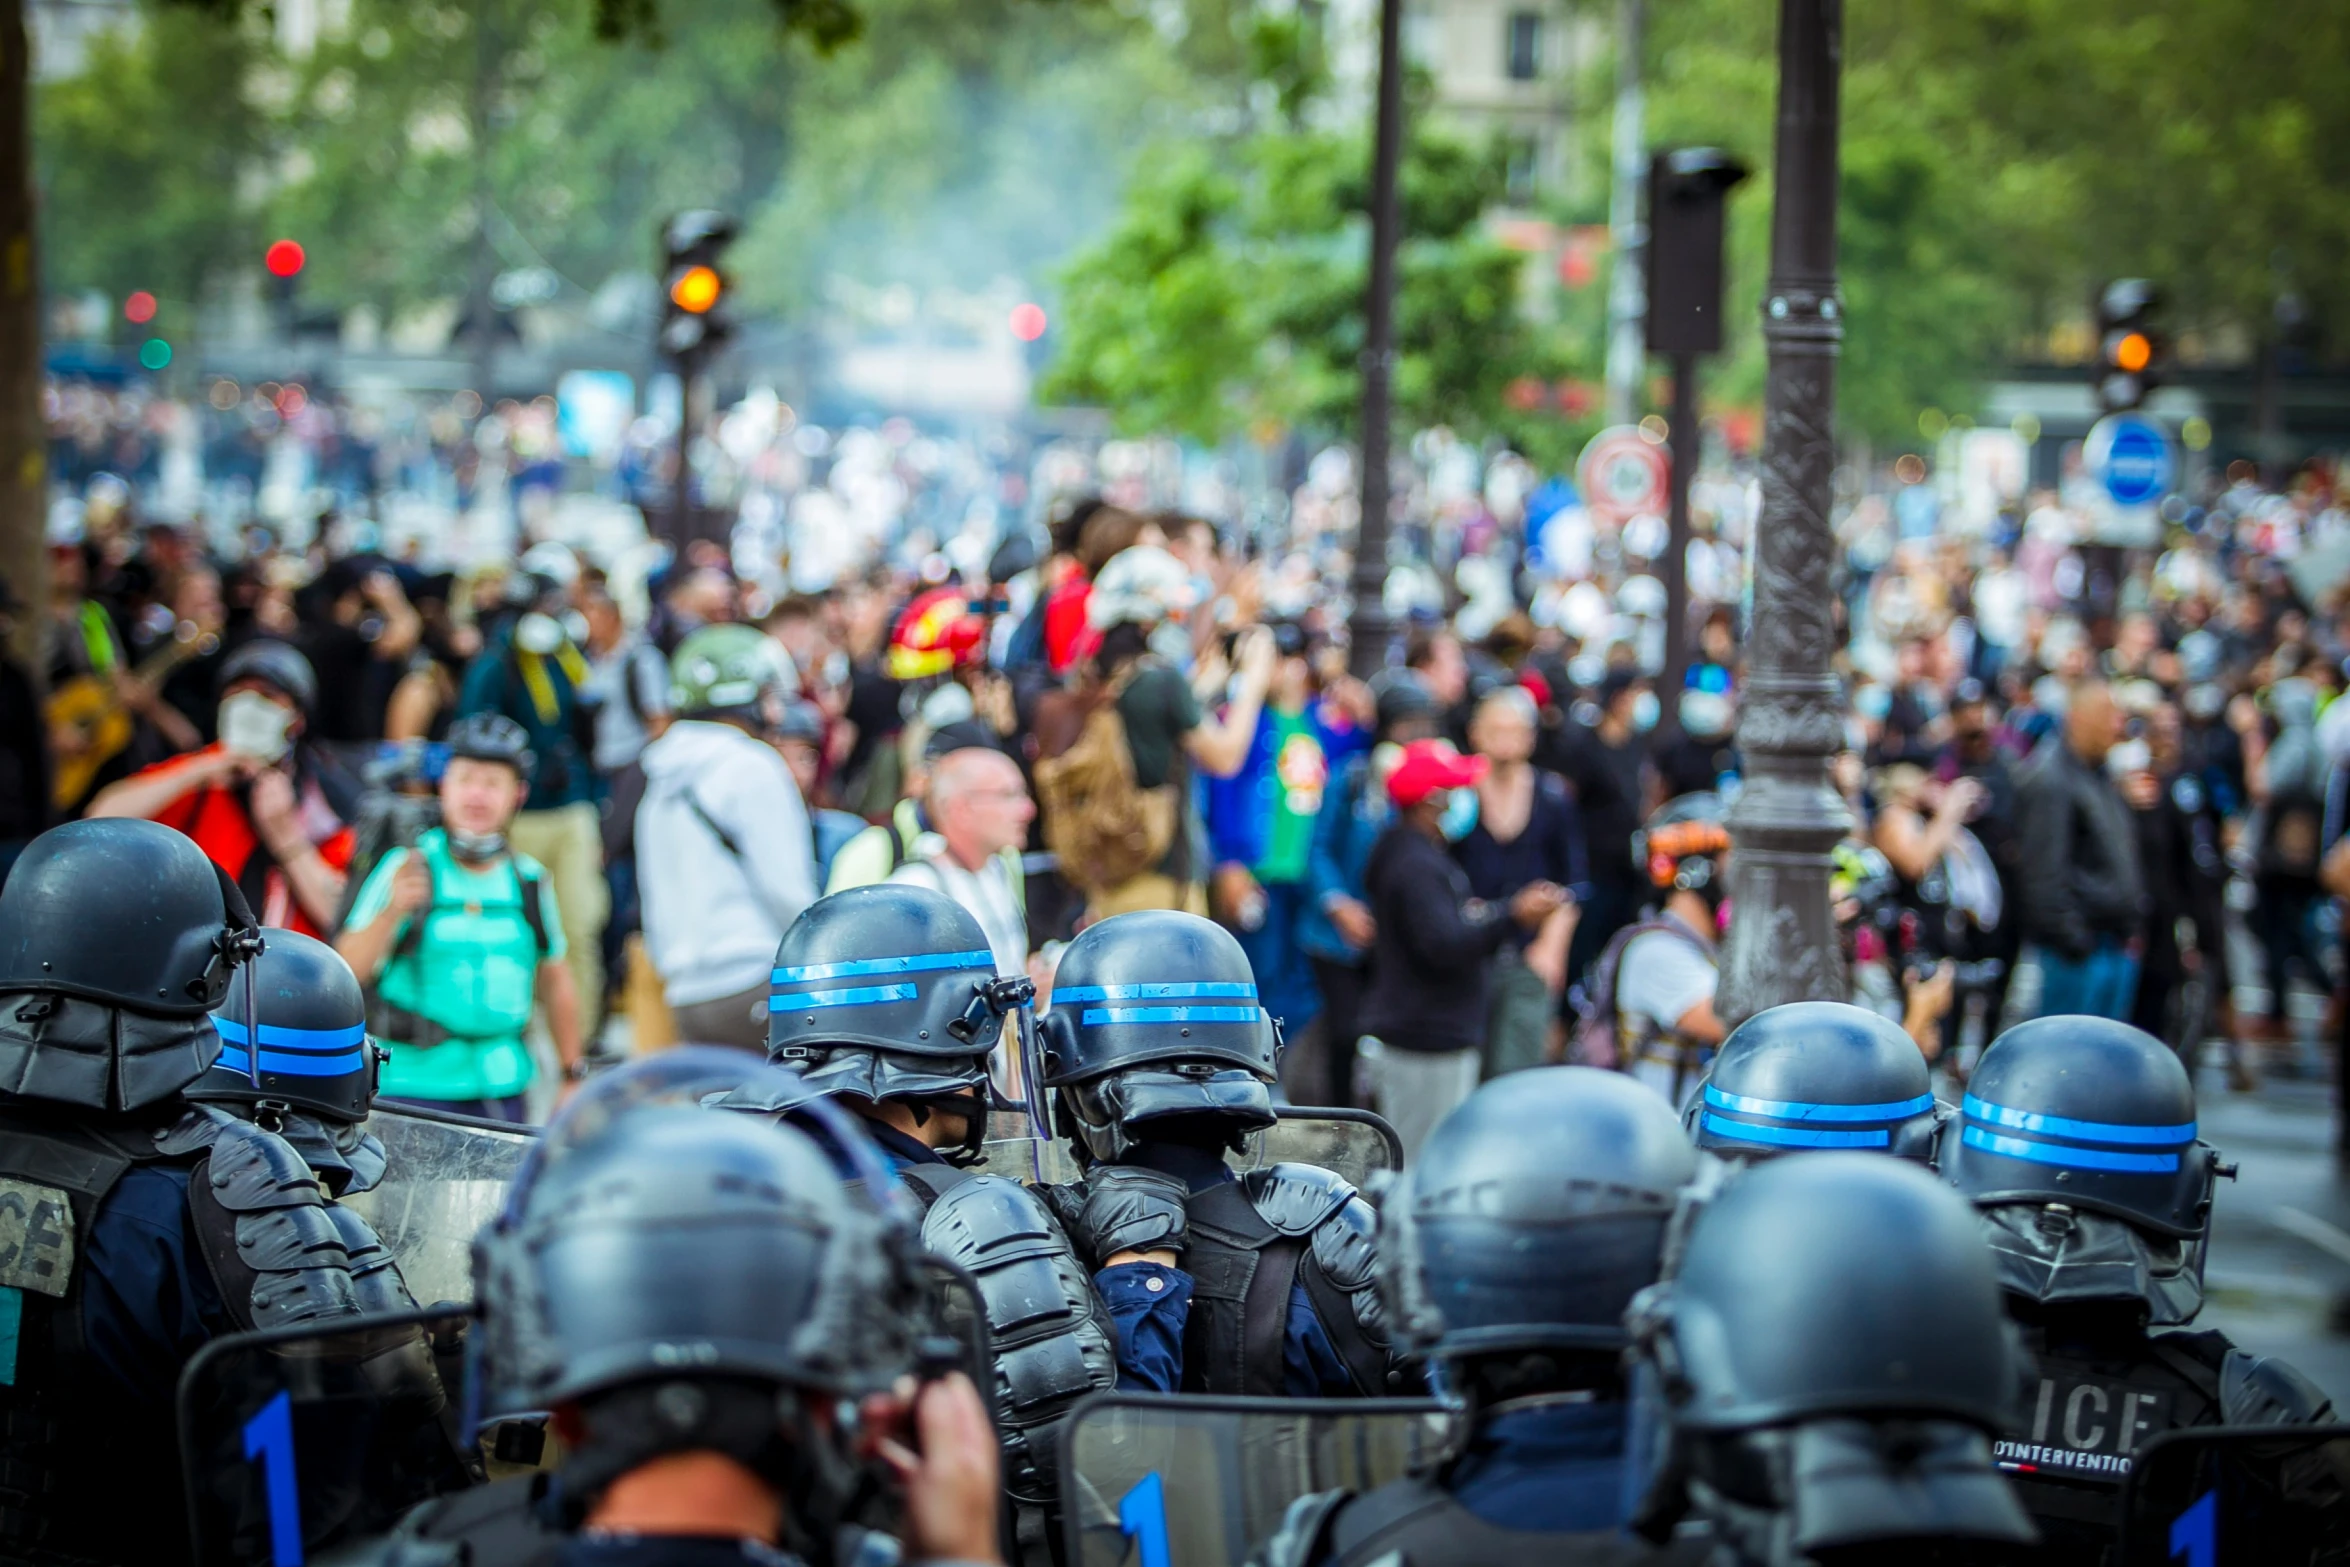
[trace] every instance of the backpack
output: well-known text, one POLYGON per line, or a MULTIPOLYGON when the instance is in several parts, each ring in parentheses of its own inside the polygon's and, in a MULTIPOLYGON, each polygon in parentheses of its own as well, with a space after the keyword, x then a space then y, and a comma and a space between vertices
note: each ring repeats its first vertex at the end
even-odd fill
POLYGON ((1058 855, 1063 877, 1085 892, 1100 893, 1119 886, 1155 868, 1166 858, 1181 827, 1181 799, 1173 782, 1143 790, 1136 781, 1132 755, 1117 699, 1146 664, 1138 659, 1109 684, 1085 694, 1086 710, 1075 738, 1059 754, 1040 757, 1034 771, 1045 845, 1058 855))
POLYGON ((1680 923, 1660 917, 1637 920, 1614 933, 1592 967, 1590 984, 1577 987, 1575 1002, 1577 1021, 1569 1058, 1580 1064, 1611 1069, 1627 1069, 1635 1052, 1627 1049, 1616 1001, 1617 977, 1624 952, 1636 937, 1660 930, 1689 939, 1680 923))

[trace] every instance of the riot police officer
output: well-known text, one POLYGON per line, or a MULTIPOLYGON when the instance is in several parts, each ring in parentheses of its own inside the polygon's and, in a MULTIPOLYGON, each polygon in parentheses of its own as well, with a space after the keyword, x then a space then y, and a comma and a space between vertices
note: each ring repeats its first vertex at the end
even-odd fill
POLYGON ((1146 1391, 1309 1396, 1376 1396, 1402 1387, 1374 1286, 1375 1216, 1349 1183, 1319 1166, 1285 1162, 1236 1178, 1223 1157, 1276 1120, 1270 1097, 1281 1042, 1238 941, 1214 922, 1177 911, 1117 915, 1086 928, 1062 954, 1050 1008, 1039 1025, 1056 1126, 1073 1143, 1086 1175, 1079 1185, 1048 1188, 1046 1196, 1089 1261, 1116 1325, 1121 1387, 1146 1391))
POLYGON ((996 1448, 984 1403, 959 1372, 916 1385, 919 1287, 883 1214, 845 1189, 824 1151, 795 1128, 658 1101, 628 1107, 626 1091, 605 1095, 573 1124, 550 1127, 547 1154, 475 1249, 485 1407, 549 1409, 565 1455, 552 1480, 534 1476, 426 1504, 393 1537, 340 1558, 370 1563, 559 1562, 565 1567, 687 1567, 756 1561, 829 1563, 852 1507, 878 1474, 900 1490, 906 1561, 998 1562, 996 1448))
POLYGON ((1697 1146, 1724 1157, 1753 1159, 1812 1149, 1873 1149, 1931 1164, 1938 1127, 1950 1112, 1934 1098, 1927 1064, 1913 1039, 1898 1025, 1867 1008, 1838 1002, 1796 1002, 1759 1011, 1730 1033, 1683 1117, 1697 1146))
MULTIPOLYGON (((366 1131, 385 1051, 366 1032, 364 995, 348 964, 325 942, 287 929, 264 927, 262 954, 251 964, 253 1019, 263 1038, 257 1056, 249 1039, 242 983, 212 1014, 222 1045, 219 1059, 183 1091, 183 1098, 268 1129, 294 1145, 336 1198, 365 1194, 382 1181, 388 1160, 382 1142, 366 1131)), ((208 1141, 219 1114, 203 1109, 186 1117, 186 1135, 208 1141)))
POLYGON ((1943 1128, 1941 1171, 1978 1209, 2009 1307, 2039 1368, 2020 1422, 2009 1429, 1997 1452, 2052 1548, 2063 1560, 2095 1562, 2115 1550, 2121 1494, 2133 1453, 2162 1431, 2186 1426, 2324 1422, 2333 1416, 2324 1394, 2282 1361, 2239 1351, 2221 1332, 2181 1332, 2202 1307, 2204 1251, 2219 1155, 2198 1137, 2194 1088, 2176 1054, 2153 1036, 2117 1021, 2063 1014, 2022 1023, 1994 1040, 1975 1069, 1958 1118, 1943 1128))
POLYGON ((233 1119, 198 1149, 172 1140, 187 1106, 182 1096, 222 1051, 213 1016, 262 939, 236 887, 182 834, 152 822, 122 819, 68 823, 41 836, 20 857, 0 898, 0 1206, 22 1235, 0 1264, 0 1306, 10 1317, 6 1372, 0 1379, 0 1555, 153 1563, 185 1559, 185 1519, 177 1507, 173 1399, 179 1369, 209 1339, 230 1330, 280 1326, 360 1311, 344 1230, 301 1156, 278 1135, 233 1119))
POLYGON ((1997 1281, 1969 1213, 1911 1162, 1831 1150, 1794 1155, 1753 1166, 1697 1211, 1672 1277, 1638 1296, 1625 1320, 1634 1343, 1635 1459, 1645 1472, 1634 1526, 1659 1541, 1688 1513, 1709 1525, 1717 1563, 1753 1567, 1831 1560, 1844 1565, 2011 1560, 2031 1542, 2032 1525, 1992 1462, 1991 1441, 2014 1412, 2022 1364, 2000 1305, 1997 1281))
POLYGON ((1661 1097, 1619 1074, 1574 1065, 1529 1070, 1486 1085, 1439 1124, 1384 1206, 1380 1285, 1402 1352, 1433 1363, 1432 1380, 1466 1409, 1466 1436, 1435 1471, 1396 1481, 1358 1497, 1339 1490, 1300 1498, 1259 1557, 1270 1567, 1356 1566, 1400 1556, 1417 1567, 1582 1561, 1623 1521, 1626 1406, 1620 1367, 1623 1313, 1635 1293, 1658 1279, 1667 1227, 1700 1161, 1661 1097))
MULTIPOLYGON (((991 1108, 1025 1109, 997 1091, 989 1062, 1035 989, 1026 976, 999 976, 983 929, 963 907, 932 889, 892 883, 849 888, 816 901, 789 927, 775 957, 769 1006, 769 1059, 799 1075, 789 1083, 762 1082, 713 1101, 713 1107, 786 1119, 809 1098, 832 1097, 855 1113, 920 1210, 923 1245, 970 1272, 981 1293, 995 1350, 1007 1487, 1019 1507, 1015 1531, 1025 1551, 1047 1549, 1059 1423, 1079 1398, 1114 1385, 1117 1366, 1107 1315, 1059 1224, 1036 1195, 1016 1181, 975 1171, 991 1108)), ((842 1176, 858 1175, 835 1149, 842 1176)))

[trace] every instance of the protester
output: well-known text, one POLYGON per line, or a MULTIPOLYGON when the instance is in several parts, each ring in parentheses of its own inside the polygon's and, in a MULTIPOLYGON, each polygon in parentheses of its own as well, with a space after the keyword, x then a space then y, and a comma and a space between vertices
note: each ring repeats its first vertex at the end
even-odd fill
POLYGON ((1475 897, 1466 874, 1448 851, 1475 820, 1475 786, 1487 773, 1483 759, 1461 756, 1447 741, 1423 740, 1408 744, 1385 785, 1397 815, 1371 850, 1364 880, 1374 932, 1371 980, 1358 1016, 1380 1111, 1395 1127, 1408 1162, 1435 1124, 1472 1093, 1480 1082, 1487 1004, 1487 967, 1495 953, 1518 932, 1537 932, 1564 904, 1564 891, 1549 881, 1529 881, 1502 904, 1475 897))
POLYGON ((685 637, 672 659, 670 700, 677 719, 642 753, 646 787, 635 830, 646 944, 682 1039, 764 1051, 770 965, 785 930, 819 894, 807 808, 782 758, 764 737, 781 718, 793 681, 780 645, 750 627, 708 626, 685 637))
POLYGON ((1645 895, 1645 869, 1634 860, 1632 840, 1647 810, 1650 790, 1646 737, 1657 721, 1656 696, 1634 670, 1623 668, 1608 671, 1591 698, 1589 722, 1570 722, 1541 764, 1563 775, 1575 789, 1591 882, 1569 955, 1569 977, 1575 983, 1587 983, 1590 968, 1612 937, 1635 917, 1645 895))
POLYGON ((584 1070, 582 1010, 566 958, 567 936, 543 866, 509 842, 536 764, 521 726, 494 714, 478 714, 453 725, 439 789, 442 823, 380 859, 361 888, 336 949, 368 990, 371 1030, 389 1049, 378 1092, 466 1114, 517 1122, 527 1120, 525 1095, 538 1076, 526 1036, 537 1001, 565 1081, 576 1081, 584 1070))
POLYGON ((319 696, 309 662, 287 644, 259 639, 241 648, 221 666, 219 741, 105 787, 89 804, 89 817, 146 817, 185 832, 239 885, 262 922, 319 937, 334 932, 341 912, 354 839, 347 824, 356 807, 356 787, 307 740, 307 723, 319 696))
POLYGON ((1474 895, 1492 904, 1506 903, 1525 885, 1543 881, 1566 889, 1570 901, 1533 932, 1514 932, 1490 959, 1483 1071, 1488 1078, 1558 1058, 1550 1040, 1565 984, 1568 952, 1579 914, 1579 901, 1591 887, 1577 806, 1562 779, 1533 767, 1537 717, 1534 699, 1521 685, 1498 687, 1477 706, 1468 731, 1476 754, 1488 764, 1485 776, 1474 786, 1479 807, 1474 824, 1453 846, 1474 895))
POLYGON ((1652 907, 1619 934, 1597 964, 1596 1004, 1604 1021, 1616 1030, 1616 1060, 1680 1109, 1694 1091, 1728 1030, 1715 1005, 1719 979, 1720 914, 1728 891, 1727 865, 1730 843, 1719 797, 1701 793, 1669 802, 1643 825, 1634 842, 1646 870, 1652 907))
POLYGON ((2038 959, 2042 985, 2038 1015, 2082 1014, 2126 1021, 2134 998, 2147 909, 2135 833, 2128 807, 2107 770, 2108 759, 2123 736, 2124 716, 2105 682, 2084 679, 2068 692, 2061 730, 2039 743, 2018 778, 2023 872, 2019 916, 2038 959))
POLYGON ((1025 909, 1025 881, 1019 851, 1036 810, 1015 762, 993 747, 965 746, 945 753, 933 764, 929 786, 929 816, 936 829, 917 838, 907 862, 892 872, 888 880, 928 887, 949 897, 974 917, 986 935, 998 973, 1016 975, 1026 971, 1030 948, 1025 909))

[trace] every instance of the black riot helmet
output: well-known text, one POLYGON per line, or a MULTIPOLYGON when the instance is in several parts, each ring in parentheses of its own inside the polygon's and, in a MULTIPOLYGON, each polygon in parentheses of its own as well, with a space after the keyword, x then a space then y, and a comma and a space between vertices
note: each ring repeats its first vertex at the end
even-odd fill
POLYGON ((1096 1159, 1113 1160, 1144 1138, 1137 1129, 1157 1122, 1153 1136, 1182 1131, 1198 1140, 1231 1144, 1274 1121, 1269 1088, 1276 1079, 1281 1042, 1277 1025, 1259 1002, 1253 970, 1235 938, 1219 924, 1173 910, 1114 915, 1085 929, 1066 947, 1056 971, 1051 1007, 1040 1021, 1045 1086, 1057 1089, 1056 1114, 1061 1129, 1096 1159))
POLYGON ((516 721, 500 713, 485 711, 466 715, 451 724, 444 738, 450 757, 501 763, 514 769, 525 782, 531 778, 536 763, 526 730, 516 721))
POLYGON ((1509 1350, 1622 1348, 1622 1316, 1633 1295, 1659 1277, 1665 1234, 1680 1192, 1696 1175, 1699 1161, 1667 1103, 1654 1091, 1618 1073, 1579 1066, 1551 1066, 1520 1072, 1486 1084, 1439 1123, 1382 1207, 1382 1287, 1402 1352, 1448 1360, 1509 1350))
POLYGON ((744 1115, 709 1114, 694 1103, 707 1090, 747 1086, 777 1069, 746 1059, 712 1064, 721 1051, 685 1047, 611 1073, 581 1092, 547 1129, 513 1183, 504 1212, 475 1239, 474 1268, 482 1373, 470 1398, 474 1412, 573 1406, 585 1432, 565 1463, 563 1505, 574 1518, 615 1478, 665 1453, 706 1448, 732 1456, 784 1493, 793 1549, 822 1561, 859 1476, 846 1448, 852 1433, 818 1417, 818 1409, 884 1389, 915 1367, 920 1285, 886 1211, 852 1194, 823 1152, 796 1128, 744 1115))
POLYGON ((263 953, 250 965, 253 1023, 260 1033, 258 1062, 247 1032, 244 985, 241 980, 212 1016, 222 1049, 211 1069, 183 1092, 187 1099, 248 1104, 276 1104, 344 1124, 363 1122, 374 1100, 384 1051, 367 1035, 365 998, 352 969, 328 943, 291 930, 265 927, 263 953))
POLYGON ((1837 1148, 1878 1150, 1930 1164, 1943 1111, 1932 1094, 1929 1069, 1916 1044, 1899 1025, 1863 1007, 1837 1002, 1796 1002, 1765 1009, 1735 1028, 1721 1046, 1700 1093, 1684 1113, 1697 1146, 1727 1157, 1764 1157, 1798 1151, 1837 1148))
POLYGON ((17 860, 0 895, 0 1080, 13 1094, 100 1109, 132 1110, 166 1099, 202 1074, 220 1048, 208 1014, 228 993, 232 971, 259 949, 259 932, 240 892, 191 839, 163 825, 131 818, 64 823, 35 839, 17 860))
POLYGON ((1736 1560, 1755 1564, 1840 1559, 1842 1553, 1930 1540, 2028 1543, 2034 1535, 1992 1459, 1991 1443, 2015 1410, 2023 1362, 1973 1215, 1929 1174, 1907 1161, 1827 1150, 1765 1161, 1735 1178, 1698 1213, 1673 1278, 1640 1294, 1628 1315, 1638 1395, 1636 1461, 1650 1464, 1634 1525, 1657 1538, 1693 1506, 1736 1560), (1664 1433, 1661 1449, 1642 1450, 1654 1432, 1664 1433))
POLYGON ((2157 1326, 2186 1322, 2200 1307, 2202 1262, 2218 1154, 2199 1139, 2193 1085, 2175 1052, 2149 1034, 2117 1021, 2060 1014, 2019 1024, 1998 1037, 1981 1057, 1956 1120, 1942 1131, 1942 1174, 1981 1209, 2004 1285, 2017 1295, 2044 1302, 2137 1301, 2157 1326))
POLYGON ((1015 1108, 994 1090, 988 1058, 1003 1036, 1005 1018, 1033 999, 1034 985, 1024 976, 999 976, 985 932, 968 910, 937 891, 897 882, 847 889, 812 903, 783 935, 770 979, 768 1048, 770 1060, 799 1071, 812 1089, 871 1101, 906 1100, 920 1117, 930 1104, 979 1101, 964 1152, 975 1155, 988 1108, 1015 1108))

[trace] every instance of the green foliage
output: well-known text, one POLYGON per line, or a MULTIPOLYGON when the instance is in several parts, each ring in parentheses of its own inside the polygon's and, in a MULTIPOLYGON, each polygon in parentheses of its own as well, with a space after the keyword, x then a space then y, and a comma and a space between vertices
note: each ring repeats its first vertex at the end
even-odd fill
MULTIPOLYGON (((1231 143, 1168 147, 1143 158, 1115 227, 1062 272, 1061 346, 1043 392, 1047 399, 1101 404, 1127 429, 1173 431, 1211 442, 1268 425, 1350 428, 1357 411, 1368 244, 1368 150, 1359 138, 1284 128, 1262 130, 1231 143)), ((1407 238, 1400 249, 1394 386, 1398 418, 1416 424, 1446 423, 1475 435, 1493 429, 1507 381, 1533 367, 1540 351, 1518 301, 1522 258, 1498 245, 1482 228, 1481 216, 1500 196, 1504 171, 1497 156, 1424 126, 1409 138, 1401 184, 1407 238)))
POLYGON ((115 300, 138 288, 156 293, 166 305, 159 327, 184 332, 191 321, 177 311, 195 304, 223 270, 253 263, 261 244, 254 204, 239 197, 249 169, 266 146, 264 117, 247 102, 244 89, 260 53, 245 30, 199 14, 163 13, 136 33, 102 32, 88 43, 87 68, 73 79, 44 86, 35 104, 36 171, 47 214, 66 216, 44 234, 44 274, 52 287, 100 290, 115 300))

